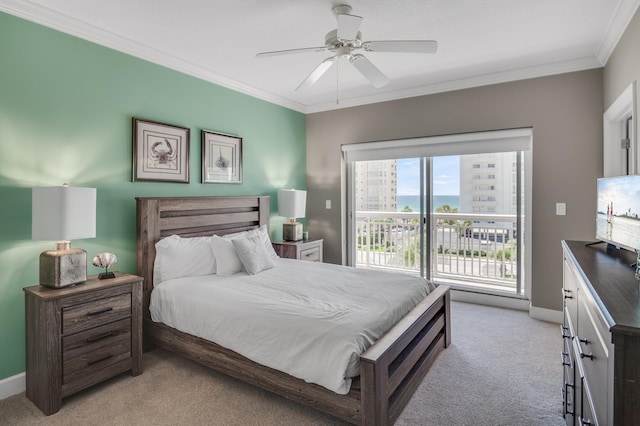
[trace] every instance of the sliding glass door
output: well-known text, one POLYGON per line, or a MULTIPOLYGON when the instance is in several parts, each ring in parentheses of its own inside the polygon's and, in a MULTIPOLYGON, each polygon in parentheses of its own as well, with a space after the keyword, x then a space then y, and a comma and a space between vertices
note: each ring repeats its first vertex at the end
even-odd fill
POLYGON ((420 150, 426 153, 421 156, 407 156, 400 140, 389 148, 379 143, 361 144, 350 154, 350 148, 345 148, 348 180, 348 263, 357 267, 395 270, 414 274, 459 288, 472 288, 476 291, 522 296, 526 296, 527 216, 527 155, 531 132, 499 134, 486 139, 486 133, 479 134, 478 142, 471 151, 468 144, 447 145, 447 150, 434 149, 434 143, 424 143, 420 150), (528 149, 504 150, 511 145, 528 149), (515 140, 515 144, 506 143, 505 136, 515 140), (425 155, 444 151, 448 155, 425 155), (450 156, 452 148, 458 148, 459 152, 450 156), (365 145, 369 145, 370 151, 366 152, 365 145))

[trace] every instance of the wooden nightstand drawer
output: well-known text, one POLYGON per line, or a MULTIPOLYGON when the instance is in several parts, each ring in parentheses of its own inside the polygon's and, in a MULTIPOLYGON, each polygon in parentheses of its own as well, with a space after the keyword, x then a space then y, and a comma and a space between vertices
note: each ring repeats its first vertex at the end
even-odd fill
POLYGON ((118 321, 98 327, 63 338, 63 384, 67 383, 106 367, 131 357, 131 318, 118 321))
POLYGON ((304 240, 292 242, 293 241, 279 241, 273 242, 274 249, 280 258, 286 258, 310 261, 321 262, 323 261, 323 239, 318 239, 316 240, 304 240))
POLYGON ((126 293, 119 295, 105 298, 89 302, 74 306, 63 308, 62 315, 62 331, 64 335, 73 333, 97 326, 123 318, 131 316, 131 293, 126 293))
POLYGON ((300 260, 303 260, 319 262, 320 260, 320 249, 317 245, 316 247, 312 247, 307 249, 304 249, 300 251, 300 260))

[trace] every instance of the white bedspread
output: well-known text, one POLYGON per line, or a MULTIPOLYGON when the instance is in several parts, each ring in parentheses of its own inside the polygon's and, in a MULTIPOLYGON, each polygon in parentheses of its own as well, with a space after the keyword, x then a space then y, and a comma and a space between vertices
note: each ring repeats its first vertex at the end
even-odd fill
POLYGON ((182 331, 214 342, 259 363, 312 383, 318 384, 340 394, 347 394, 352 378, 359 374, 359 357, 365 350, 427 295, 428 289, 425 279, 403 274, 372 271, 336 265, 277 258, 275 267, 255 275, 239 273, 227 278, 214 275, 173 279, 157 285, 151 295, 150 311, 152 319, 182 331))

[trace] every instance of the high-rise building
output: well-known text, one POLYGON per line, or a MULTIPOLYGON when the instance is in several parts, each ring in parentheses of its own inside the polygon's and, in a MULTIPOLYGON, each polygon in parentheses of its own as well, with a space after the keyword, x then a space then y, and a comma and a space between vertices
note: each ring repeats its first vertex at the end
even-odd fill
MULTIPOLYGON (((517 214, 517 152, 508 152, 506 153, 489 153, 466 155, 460 156, 460 213, 499 215, 505 214, 512 215, 517 214)), ((474 220, 474 237, 497 242, 505 242, 513 238, 512 234, 513 224, 508 222, 496 220, 474 220), (483 224, 487 226, 486 230, 482 231, 483 224)))
POLYGON ((466 155, 460 156, 460 213, 509 214, 517 214, 517 186, 516 152, 507 153, 489 153, 466 155))
POLYGON ((355 163, 356 189, 356 210, 361 211, 386 211, 395 212, 397 208, 397 183, 396 160, 377 160, 375 161, 359 161, 355 163))

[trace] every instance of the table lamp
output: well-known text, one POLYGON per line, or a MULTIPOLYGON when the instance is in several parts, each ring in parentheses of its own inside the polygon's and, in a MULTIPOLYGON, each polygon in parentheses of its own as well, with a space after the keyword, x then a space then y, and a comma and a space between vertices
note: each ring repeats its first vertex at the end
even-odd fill
POLYGON ((86 251, 70 247, 70 240, 75 239, 94 238, 96 234, 96 188, 90 188, 70 187, 66 184, 59 187, 42 187, 32 188, 32 239, 57 241, 55 249, 42 252, 39 259, 39 281, 41 285, 58 288, 86 281, 87 268, 86 251))
POLYGON ((301 223, 296 222, 296 218, 300 218, 305 216, 306 198, 306 191, 291 189, 280 189, 278 196, 278 207, 279 215, 282 216, 289 217, 291 221, 283 223, 283 240, 288 241, 298 241, 303 239, 303 228, 301 223))

